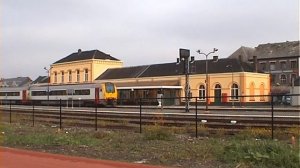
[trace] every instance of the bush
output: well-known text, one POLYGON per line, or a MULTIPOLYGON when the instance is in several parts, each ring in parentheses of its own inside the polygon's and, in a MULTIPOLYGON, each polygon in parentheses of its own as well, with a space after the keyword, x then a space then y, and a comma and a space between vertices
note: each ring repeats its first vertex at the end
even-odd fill
POLYGON ((174 136, 168 128, 165 128, 156 124, 157 125, 151 126, 147 126, 145 130, 143 135, 144 137, 144 139, 149 140, 170 140, 174 138, 174 136))
POLYGON ((282 167, 297 168, 299 165, 299 149, 294 148, 289 145, 283 143, 271 141, 251 141, 248 140, 244 141, 233 141, 224 147, 222 152, 218 154, 218 158, 222 161, 229 163, 245 163, 253 166, 254 167, 282 167))

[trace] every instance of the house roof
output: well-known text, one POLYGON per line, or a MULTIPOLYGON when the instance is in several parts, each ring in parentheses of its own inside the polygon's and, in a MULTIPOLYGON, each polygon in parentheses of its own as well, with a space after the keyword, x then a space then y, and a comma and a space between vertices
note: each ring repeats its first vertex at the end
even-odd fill
POLYGON ((18 78, 13 78, 1 79, 0 83, 0 87, 20 87, 28 85, 33 81, 28 77, 16 77, 18 78))
POLYGON ((69 62, 84 60, 95 59, 108 60, 112 60, 119 61, 119 60, 113 57, 108 54, 102 52, 98 50, 82 51, 79 48, 78 52, 70 54, 70 55, 59 60, 53 63, 54 64, 69 62))
MULTIPOLYGON (((107 70, 96 79, 97 80, 117 79, 132 78, 149 77, 168 76, 183 75, 183 64, 169 63, 163 64, 157 64, 141 66, 133 67, 115 68, 107 70)), ((241 62, 235 59, 220 59, 215 62, 212 60, 208 60, 208 73, 211 74, 215 73, 246 72, 254 72, 253 68, 249 64, 241 62)), ((190 66, 190 70, 191 74, 205 74, 206 60, 197 60, 190 66)))
POLYGON ((292 42, 286 41, 288 42, 276 43, 261 44, 256 47, 255 46, 255 51, 250 59, 254 58, 253 57, 253 55, 258 57, 256 58, 259 59, 276 58, 285 57, 289 57, 300 56, 299 51, 299 41, 290 41, 292 42))
POLYGON ((249 58, 252 57, 255 51, 255 49, 253 48, 242 46, 238 49, 227 58, 231 58, 240 59, 239 56, 241 56, 242 61, 246 62, 246 60, 247 62, 249 58))
POLYGON ((50 79, 46 76, 40 76, 31 83, 33 84, 46 83, 48 83, 48 79, 50 79))

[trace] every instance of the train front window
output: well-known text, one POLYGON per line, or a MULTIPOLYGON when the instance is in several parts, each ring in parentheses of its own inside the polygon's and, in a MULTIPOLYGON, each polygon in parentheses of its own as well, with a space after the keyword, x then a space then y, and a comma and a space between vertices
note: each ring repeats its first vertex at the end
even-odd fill
POLYGON ((106 90, 106 92, 109 93, 114 93, 115 92, 115 88, 113 84, 111 83, 107 83, 105 84, 106 90))

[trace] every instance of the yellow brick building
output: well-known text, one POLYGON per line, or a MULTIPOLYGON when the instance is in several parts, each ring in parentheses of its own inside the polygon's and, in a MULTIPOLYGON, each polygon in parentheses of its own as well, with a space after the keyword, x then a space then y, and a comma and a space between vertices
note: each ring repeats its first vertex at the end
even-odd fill
POLYGON ((79 48, 78 52, 70 54, 70 55, 57 61, 50 66, 50 84, 58 84, 81 83, 87 83, 92 82, 101 74, 109 68, 115 68, 123 66, 123 62, 113 57, 98 50, 82 51, 79 48))
MULTIPOLYGON (((270 79, 269 74, 266 74, 254 72, 254 68, 247 64, 235 59, 219 59, 218 61, 208 60, 208 88, 206 88, 205 79, 206 81, 205 60, 200 60, 196 61, 191 65, 190 84, 190 89, 192 97, 198 97, 198 103, 205 104, 206 102, 205 97, 207 91, 208 93, 210 104, 230 104, 232 103, 241 104, 245 103, 254 104, 268 103, 270 99, 266 96, 252 96, 255 95, 270 95, 270 79)), ((147 98, 155 104, 158 101, 156 100, 158 94, 163 93, 165 100, 165 104, 170 105, 178 105, 184 103, 184 99, 177 99, 174 97, 181 97, 185 96, 185 76, 183 73, 183 67, 174 63, 168 63, 164 64, 159 64, 142 66, 118 68, 109 69, 97 78, 97 82, 104 82, 108 81, 116 84, 118 88, 120 104, 136 104, 139 98, 147 98)), ((195 103, 195 98, 190 101, 195 103)))

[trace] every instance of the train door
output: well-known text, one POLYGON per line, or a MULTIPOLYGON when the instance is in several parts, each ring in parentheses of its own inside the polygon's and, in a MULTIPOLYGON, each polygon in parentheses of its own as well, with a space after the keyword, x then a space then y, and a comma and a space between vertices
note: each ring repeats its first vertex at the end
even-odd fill
POLYGON ((27 99, 27 90, 23 90, 22 93, 22 103, 26 103, 27 99))
POLYGON ((95 103, 98 104, 99 102, 99 88, 95 88, 95 103))

